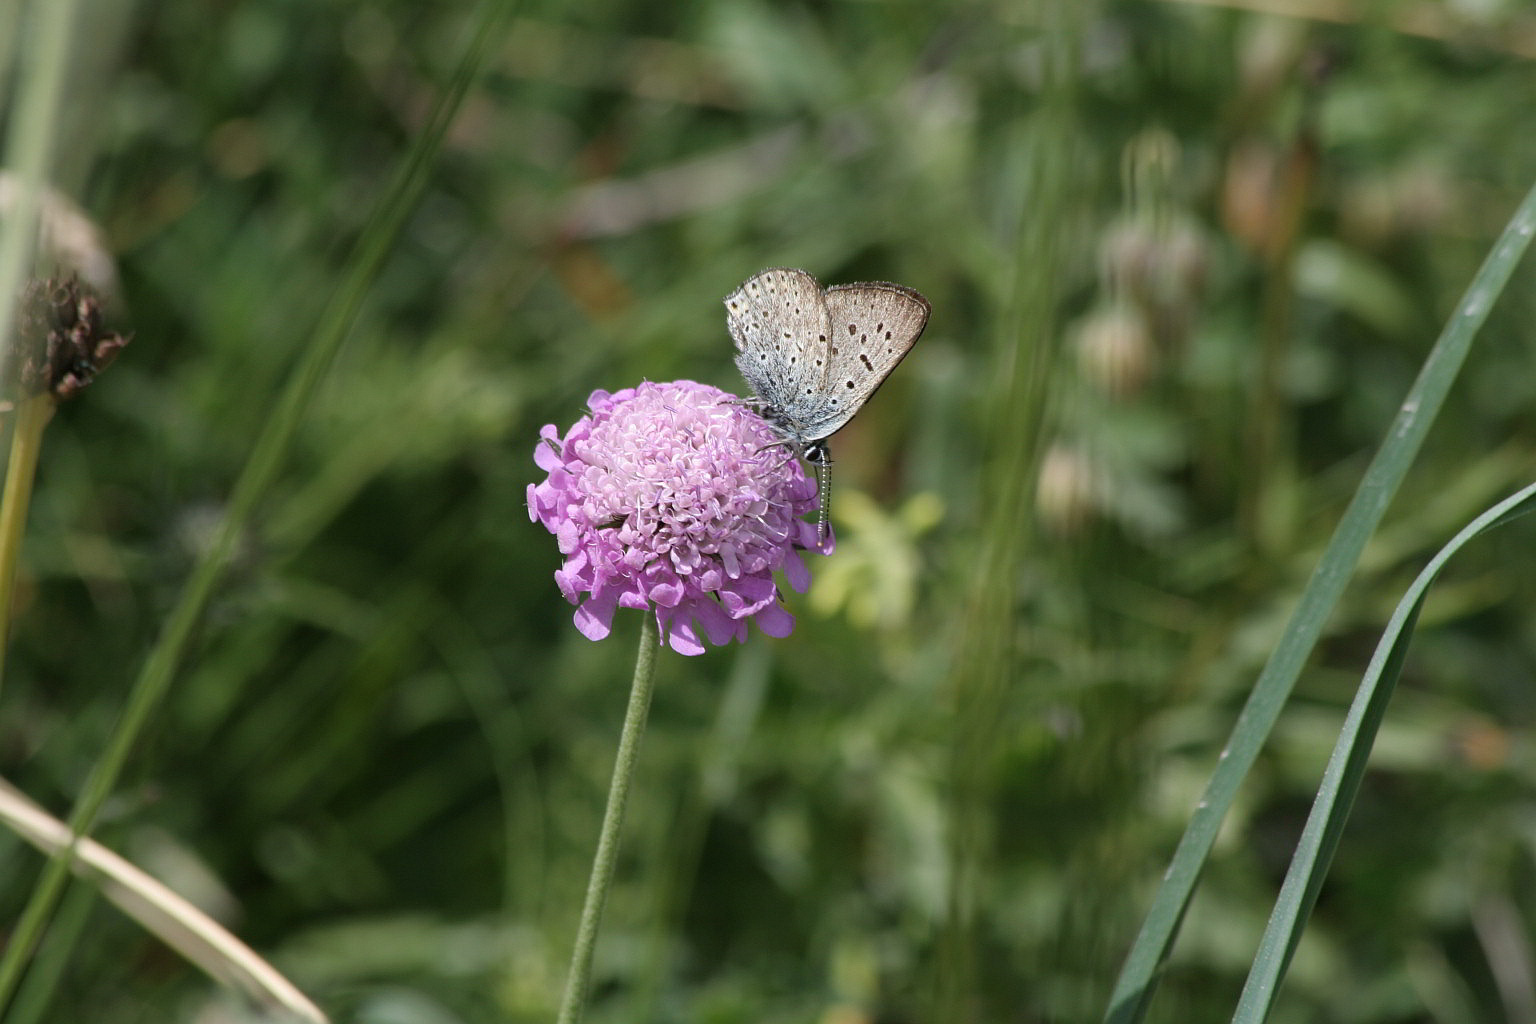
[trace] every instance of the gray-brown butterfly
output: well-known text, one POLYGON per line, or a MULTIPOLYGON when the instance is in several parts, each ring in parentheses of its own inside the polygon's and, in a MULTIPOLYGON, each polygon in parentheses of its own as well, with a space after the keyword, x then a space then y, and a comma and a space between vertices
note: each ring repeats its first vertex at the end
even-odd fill
POLYGON ((888 282, 854 283, 823 288, 811 274, 794 268, 771 268, 753 276, 725 298, 728 326, 738 351, 736 365, 761 402, 764 419, 817 470, 820 489, 819 540, 825 541, 831 460, 826 442, 858 412, 917 341, 926 325, 932 307, 916 290, 888 282))

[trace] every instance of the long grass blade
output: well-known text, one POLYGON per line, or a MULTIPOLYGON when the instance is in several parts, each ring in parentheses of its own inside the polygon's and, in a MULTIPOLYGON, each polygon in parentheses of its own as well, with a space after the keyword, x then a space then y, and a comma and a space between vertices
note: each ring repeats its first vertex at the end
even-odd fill
POLYGON ((1365 771, 1374 740, 1401 671, 1428 589, 1449 559, 1475 537, 1536 509, 1535 483, 1504 500, 1470 523, 1432 559, 1401 600, 1374 654, 1326 768, 1321 785, 1256 956, 1233 1019, 1242 1024, 1256 1024, 1267 1017, 1329 867, 1365 771))
POLYGON ((1461 367, 1473 339, 1536 233, 1536 191, 1534 187, 1525 197, 1462 298, 1429 355, 1340 522, 1237 721, 1217 767, 1196 808, 1118 978, 1104 1019, 1115 1024, 1142 1020, 1155 985, 1156 974, 1168 952, 1224 816, 1277 719, 1307 659, 1355 569, 1359 557, 1416 456, 1461 367))

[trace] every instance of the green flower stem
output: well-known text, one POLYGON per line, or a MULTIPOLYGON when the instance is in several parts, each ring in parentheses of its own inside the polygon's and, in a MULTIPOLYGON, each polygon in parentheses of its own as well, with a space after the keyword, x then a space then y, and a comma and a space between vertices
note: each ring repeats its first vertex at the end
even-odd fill
POLYGON ((56 404, 51 395, 45 393, 22 400, 18 407, 3 495, 0 499, 0 631, 0 679, 2 679, 13 600, 17 564, 44 428, 50 419, 56 404))
POLYGON ((576 1024, 581 1018, 590 984, 593 958, 599 924, 611 884, 626 801, 638 756, 639 741, 644 731, 653 690, 655 656, 658 643, 654 617, 648 612, 642 615, 642 627, 628 708, 621 735, 606 808, 561 1007, 557 1018, 558 1024, 576 1024))

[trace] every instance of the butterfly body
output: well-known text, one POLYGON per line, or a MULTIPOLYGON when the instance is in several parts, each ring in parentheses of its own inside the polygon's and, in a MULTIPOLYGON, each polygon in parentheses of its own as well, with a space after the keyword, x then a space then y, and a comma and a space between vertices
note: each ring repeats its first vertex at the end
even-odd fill
POLYGON ((916 290, 886 282, 857 283, 823 288, 811 274, 794 268, 772 268, 753 276, 725 298, 728 326, 737 349, 736 364, 761 403, 763 416, 784 441, 795 446, 803 458, 817 466, 822 479, 822 534, 825 530, 826 467, 831 463, 826 441, 858 412, 913 346, 926 325, 931 306, 916 290))

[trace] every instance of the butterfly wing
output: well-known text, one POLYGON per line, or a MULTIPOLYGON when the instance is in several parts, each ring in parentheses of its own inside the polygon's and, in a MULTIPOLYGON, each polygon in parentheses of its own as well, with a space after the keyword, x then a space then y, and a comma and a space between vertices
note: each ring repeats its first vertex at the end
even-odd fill
POLYGON ((798 420, 820 392, 828 370, 827 348, 830 326, 822 288, 812 275, 794 268, 774 268, 757 273, 725 298, 728 326, 738 352, 736 363, 745 380, 776 415, 777 425, 799 441, 798 420))
POLYGON ((921 336, 931 311, 930 303, 917 291, 887 281, 834 286, 825 292, 825 305, 830 324, 831 338, 827 350, 829 366, 815 406, 805 409, 800 418, 807 442, 827 438, 846 424, 878 388, 921 336))

